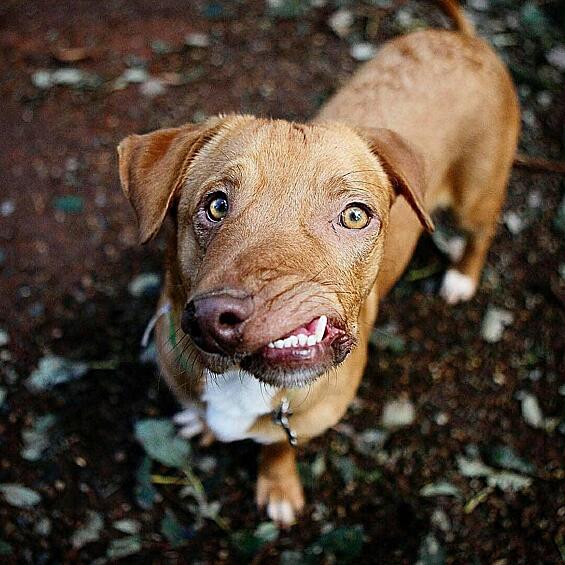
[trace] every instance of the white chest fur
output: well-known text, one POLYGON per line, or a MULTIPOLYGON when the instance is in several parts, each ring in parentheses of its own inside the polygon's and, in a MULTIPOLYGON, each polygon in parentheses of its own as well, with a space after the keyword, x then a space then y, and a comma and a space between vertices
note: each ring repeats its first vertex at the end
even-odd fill
POLYGON ((226 442, 246 439, 252 437, 248 431, 258 417, 272 411, 271 402, 277 391, 276 387, 263 384, 250 374, 241 370, 233 370, 217 376, 206 372, 206 383, 202 399, 206 402, 206 423, 219 440, 226 442))

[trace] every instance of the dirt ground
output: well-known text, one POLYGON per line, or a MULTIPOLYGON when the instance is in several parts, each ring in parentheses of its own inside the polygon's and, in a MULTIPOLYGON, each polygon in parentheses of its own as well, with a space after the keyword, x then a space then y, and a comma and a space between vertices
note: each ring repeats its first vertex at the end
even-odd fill
MULTIPOLYGON (((136 221, 118 186, 115 146, 123 136, 232 111, 306 121, 359 64, 359 43, 375 44, 416 27, 449 25, 432 3, 391 1, 161 1, 6 0, 0 8, 0 558, 3 563, 129 562, 230 563, 481 563, 504 564, 559 563, 565 560, 563 320, 565 283, 563 175, 514 170, 506 206, 478 295, 467 304, 450 308, 436 294, 447 259, 429 237, 423 240, 406 275, 383 304, 370 362, 358 398, 341 425, 299 451, 308 504, 297 526, 280 532, 254 509, 255 445, 246 442, 201 448, 193 444, 189 462, 182 469, 164 463, 136 439, 136 423, 170 416, 179 408, 152 366, 140 358, 140 337, 156 303, 155 285, 144 275, 161 272, 162 237, 142 249, 136 245, 136 221), (383 409, 398 398, 415 417, 393 432, 382 423, 383 409), (28 380, 38 366, 68 382, 39 390, 28 380), (486 317, 494 315, 506 327, 490 342, 483 337, 486 317), (334 15, 339 8, 346 26, 337 33, 334 15)), ((523 107, 522 151, 547 158, 564 159, 564 124, 565 16, 560 1, 473 0, 466 6, 481 33, 493 43, 510 66, 523 107)))

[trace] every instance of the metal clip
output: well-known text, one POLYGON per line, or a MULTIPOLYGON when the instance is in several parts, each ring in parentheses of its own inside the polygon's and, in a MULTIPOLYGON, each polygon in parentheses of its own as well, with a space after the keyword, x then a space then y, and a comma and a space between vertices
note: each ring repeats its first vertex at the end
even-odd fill
POLYGON ((279 406, 278 409, 273 412, 273 422, 283 428, 287 436, 290 445, 294 447, 297 445, 297 436, 290 426, 289 418, 292 414, 292 412, 288 398, 283 397, 279 406))

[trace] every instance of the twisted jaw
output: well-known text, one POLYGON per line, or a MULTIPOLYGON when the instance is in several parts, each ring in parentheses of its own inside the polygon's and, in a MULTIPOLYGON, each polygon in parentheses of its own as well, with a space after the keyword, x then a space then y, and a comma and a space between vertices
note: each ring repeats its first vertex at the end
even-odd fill
POLYGON ((305 386, 311 383, 324 373, 343 361, 354 345, 354 339, 343 329, 336 324, 340 323, 322 315, 298 327, 277 339, 267 343, 250 353, 237 353, 232 356, 214 355, 198 350, 206 366, 213 372, 222 373, 235 363, 239 363, 240 367, 252 374, 259 380, 269 385, 288 388, 305 386))

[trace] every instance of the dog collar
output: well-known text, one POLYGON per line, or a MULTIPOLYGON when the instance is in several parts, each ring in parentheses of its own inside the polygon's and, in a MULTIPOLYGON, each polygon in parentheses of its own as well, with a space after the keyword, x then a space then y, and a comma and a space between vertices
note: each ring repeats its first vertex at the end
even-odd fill
POLYGON ((291 429, 289 419, 290 415, 292 415, 292 411, 290 408, 290 403, 287 397, 283 397, 278 408, 272 412, 273 416, 273 422, 276 424, 281 426, 286 434, 289 443, 292 447, 296 447, 297 443, 297 434, 291 429))

